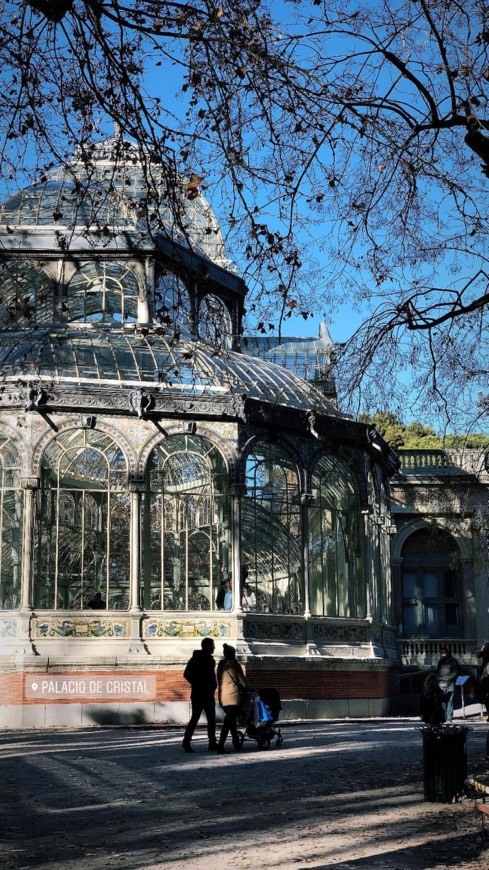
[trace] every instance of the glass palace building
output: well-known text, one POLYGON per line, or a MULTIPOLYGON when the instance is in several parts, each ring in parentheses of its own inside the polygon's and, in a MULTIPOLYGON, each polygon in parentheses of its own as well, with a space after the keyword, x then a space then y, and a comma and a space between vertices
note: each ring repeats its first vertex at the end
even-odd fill
POLYGON ((236 646, 252 685, 278 688, 286 716, 378 715, 389 710, 391 676, 397 665, 391 612, 389 479, 398 460, 376 432, 341 413, 336 406, 332 373, 335 349, 325 327, 317 340, 241 338, 246 287, 226 258, 219 226, 205 198, 189 185, 177 183, 178 227, 161 197, 156 222, 151 219, 144 172, 129 142, 122 163, 115 138, 97 146, 90 169, 76 161, 10 197, 0 208, 0 645, 0 726, 94 725, 100 722, 182 722, 188 716, 188 688, 182 677, 184 664, 203 637, 214 637, 218 657, 225 641, 236 646), (252 589, 252 605, 243 607, 243 582, 252 589), (218 594, 224 586, 230 590, 224 610, 218 594))

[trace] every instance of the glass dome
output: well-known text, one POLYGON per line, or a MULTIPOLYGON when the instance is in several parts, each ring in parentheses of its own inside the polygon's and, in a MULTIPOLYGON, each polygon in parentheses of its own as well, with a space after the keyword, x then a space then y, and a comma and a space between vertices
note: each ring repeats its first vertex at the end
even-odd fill
POLYGON ((145 388, 155 395, 223 397, 252 400, 317 414, 337 415, 334 405, 319 389, 269 354, 245 355, 236 350, 245 289, 244 283, 225 268, 222 236, 213 213, 195 183, 178 179, 170 211, 165 172, 153 166, 149 181, 136 147, 113 138, 96 146, 88 165, 79 159, 46 175, 41 181, 13 195, 0 208, 0 224, 12 254, 0 263, 0 361, 2 381, 13 383, 20 377, 81 387, 84 392, 93 384, 104 390, 145 388), (150 221, 156 214, 155 232, 149 232, 150 221), (171 212, 180 211, 178 227, 171 212), (66 243, 58 245, 60 228, 66 243))
POLYGON ((124 154, 118 156, 121 144, 114 137, 96 146, 89 164, 73 161, 69 166, 58 168, 48 173, 38 182, 14 194, 0 206, 0 226, 31 228, 75 228, 97 229, 103 233, 124 228, 145 232, 154 226, 154 231, 192 249, 219 265, 226 267, 229 263, 225 256, 223 239, 218 223, 207 201, 195 185, 184 179, 179 180, 176 197, 172 195, 172 209, 169 203, 168 182, 163 171, 156 166, 151 167, 151 179, 144 171, 137 148, 129 142, 123 142, 124 154), (173 215, 178 211, 178 221, 173 215))

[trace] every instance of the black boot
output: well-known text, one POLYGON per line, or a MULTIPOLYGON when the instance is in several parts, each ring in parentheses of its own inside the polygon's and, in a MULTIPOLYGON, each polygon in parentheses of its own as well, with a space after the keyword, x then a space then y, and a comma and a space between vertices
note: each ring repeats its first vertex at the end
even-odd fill
POLYGON ((194 751, 191 746, 190 742, 184 739, 182 746, 183 751, 189 753, 193 753, 194 751))

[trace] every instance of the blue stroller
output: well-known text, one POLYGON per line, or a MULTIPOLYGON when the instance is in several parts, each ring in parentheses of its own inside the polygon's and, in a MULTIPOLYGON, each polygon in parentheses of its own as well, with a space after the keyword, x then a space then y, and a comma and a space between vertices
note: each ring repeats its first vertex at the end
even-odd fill
POLYGON ((239 722, 245 729, 237 732, 241 747, 246 737, 255 740, 261 750, 270 749, 273 739, 277 749, 283 745, 283 740, 280 728, 276 723, 282 709, 279 693, 274 688, 262 689, 258 692, 251 691, 247 693, 243 701, 238 719, 239 722))

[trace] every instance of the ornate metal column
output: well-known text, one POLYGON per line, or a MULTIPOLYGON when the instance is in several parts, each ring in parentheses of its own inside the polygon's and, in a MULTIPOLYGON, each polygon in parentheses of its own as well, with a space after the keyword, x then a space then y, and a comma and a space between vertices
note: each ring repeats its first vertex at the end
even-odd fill
POLYGON ((39 480, 36 476, 31 478, 22 478, 21 485, 24 494, 23 513, 23 530, 22 549, 21 572, 21 596, 20 611, 25 613, 33 610, 33 533, 34 527, 35 493, 39 486, 39 480))
POLYGON ((370 514, 369 510, 363 510, 362 512, 364 523, 364 563, 365 585, 366 607, 366 619, 372 619, 372 597, 371 574, 371 568, 372 564, 370 538, 369 528, 370 524, 370 514))
POLYGON ((39 478, 33 477, 21 479, 21 487, 23 491, 23 515, 22 538, 21 569, 21 590, 19 616, 17 620, 17 637, 15 649, 15 654, 24 656, 37 654, 35 647, 31 640, 31 621, 33 613, 33 543, 35 500, 35 493, 39 485, 39 478))
POLYGON ((130 579, 129 602, 129 612, 141 613, 140 593, 141 585, 141 496, 143 480, 133 478, 129 482, 129 488, 131 501, 130 522, 130 579))
POLYGON ((241 602, 241 500, 244 490, 244 486, 236 484, 231 487, 232 530, 232 579, 234 611, 237 615, 241 615, 242 611, 241 602))
POLYGON ((303 571, 304 593, 304 615, 306 619, 311 616, 310 603, 311 598, 310 581, 310 552, 309 529, 309 508, 313 501, 313 495, 305 493, 301 495, 301 520, 303 547, 303 571))
POLYGON ((141 497, 143 481, 137 478, 132 478, 129 482, 129 488, 131 500, 130 527, 130 580, 129 613, 131 617, 131 637, 128 650, 129 653, 143 653, 147 651, 142 638, 142 611, 140 599, 141 579, 141 497))

